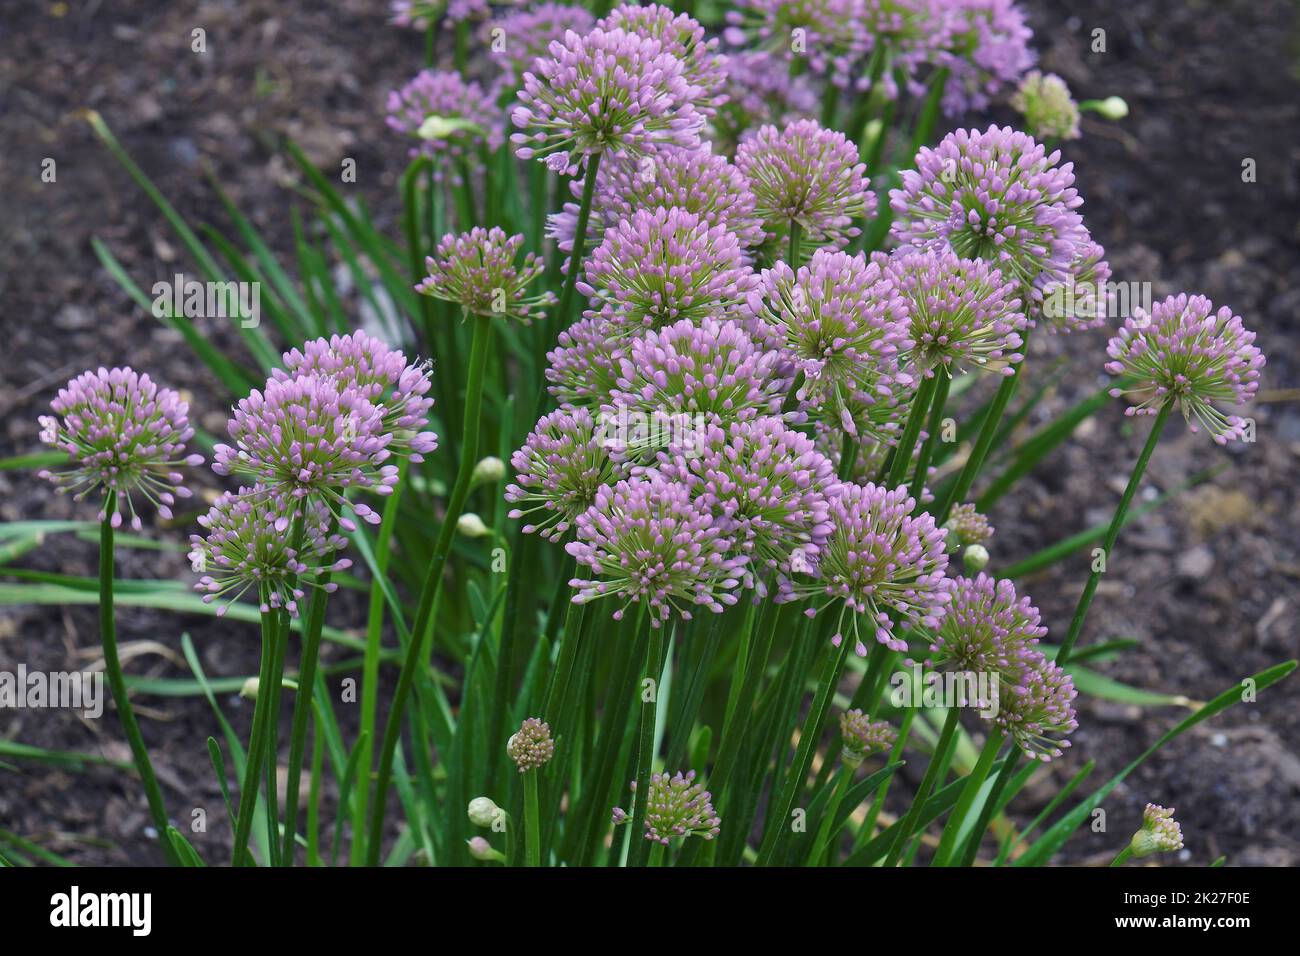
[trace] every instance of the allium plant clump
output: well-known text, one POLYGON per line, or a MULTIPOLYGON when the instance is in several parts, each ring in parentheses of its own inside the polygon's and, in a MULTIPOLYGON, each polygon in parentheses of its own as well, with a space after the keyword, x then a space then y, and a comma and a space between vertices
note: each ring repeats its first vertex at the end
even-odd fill
MULTIPOLYGON (((721 866, 1046 864, 1071 836, 1101 841, 1087 817, 1136 764, 1094 794, 1025 799, 1031 781, 1045 795, 1079 772, 1091 695, 1109 689, 1090 669, 1123 650, 1088 615, 1102 573, 1123 574, 1122 528, 1172 411, 1220 444, 1253 442, 1263 356, 1242 318, 1199 295, 1177 294, 1128 316, 1113 314, 1105 250, 1094 240, 1064 142, 1079 135, 1078 110, 1057 78, 1036 73, 1023 14, 1012 0, 744 0, 690 14, 662 5, 621 4, 597 14, 568 4, 398 3, 397 21, 427 34, 427 67, 389 97, 387 151, 414 156, 400 182, 401 216, 372 220, 356 183, 345 199, 303 158, 325 225, 300 232, 302 288, 261 243, 240 268, 268 277, 270 323, 240 330, 248 352, 227 358, 194 327, 171 317, 227 392, 204 398, 231 409, 225 437, 191 424, 181 395, 128 368, 88 370, 59 391, 30 433, 49 447, 43 474, 100 518, 100 622, 107 669, 162 853, 174 864, 207 856, 173 826, 116 655, 114 531, 156 512, 160 537, 190 527, 189 612, 223 616, 217 640, 261 650, 249 737, 214 731, 207 745, 229 799, 232 865, 323 865, 328 851, 351 864, 721 866), (1021 482, 1088 417, 1117 444, 1145 443, 1106 528, 1064 509, 1061 529, 1007 527, 1041 506, 1017 497, 1021 482), (1063 362, 1108 373, 1138 436, 1130 438, 1105 391, 1053 419, 1054 370, 1029 345, 1037 327, 1080 333, 1104 323, 1113 334, 1105 353, 1087 333, 1054 339, 1063 362), (1038 570, 1059 560, 1084 586, 1071 617, 1031 599, 1038 570), (1008 99, 1031 127, 940 128, 939 123, 1008 99), (337 287, 315 241, 339 242, 356 294, 337 287), (333 682, 345 677, 359 713, 341 722, 333 682), (1029 539, 1045 550, 1014 563, 1002 552, 1029 539), (212 474, 200 479, 194 446, 212 449, 212 474), (184 503, 201 480, 205 506, 184 503)), ((1150 804, 1142 828, 1115 861, 1183 846, 1172 812, 1150 804)), ((1251 678, 1258 695, 1295 667, 1289 661, 1251 678)), ((1196 720, 1242 702, 1230 685, 1196 720)), ((1142 599, 1114 586, 1107 604, 1142 599)), ((175 586, 154 607, 179 606, 175 586)), ((133 598, 159 582, 132 581, 133 598)))

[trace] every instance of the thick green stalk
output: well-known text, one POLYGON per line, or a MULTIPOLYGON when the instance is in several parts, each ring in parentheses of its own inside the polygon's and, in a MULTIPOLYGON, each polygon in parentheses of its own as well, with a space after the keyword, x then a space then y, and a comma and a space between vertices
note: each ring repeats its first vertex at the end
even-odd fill
POLYGON ((1018 766, 1023 752, 1013 743, 1011 751, 1005 759, 985 802, 957 861, 957 866, 968 867, 973 865, 979 846, 988 827, 1003 792, 1018 766))
POLYGON ((110 520, 116 509, 116 491, 109 491, 104 503, 104 518, 101 523, 99 577, 101 641, 105 662, 105 672, 132 755, 135 766, 144 788, 148 806, 164 853, 170 865, 180 865, 167 834, 168 822, 164 800, 128 696, 117 646, 114 609, 114 530, 110 520))
MULTIPOLYGON (((569 267, 558 305, 552 321, 552 331, 558 331, 554 324, 559 323, 561 327, 568 323, 575 291, 576 282, 581 269, 601 154, 595 153, 587 157, 584 184, 569 262, 569 267)), ((554 338, 553 334, 548 337, 548 342, 554 338)))
POLYGON ((912 454, 919 436, 922 426, 926 419, 937 385, 937 375, 933 377, 923 377, 915 393, 912 406, 903 432, 897 444, 891 452, 886 479, 887 488, 896 488, 902 483, 912 459, 912 454))
POLYGON ((930 797, 941 767, 946 766, 945 756, 959 724, 960 708, 950 707, 946 719, 921 784, 892 844, 884 865, 888 867, 895 866, 915 829, 923 807, 930 797))
POLYGON ((918 498, 918 510, 920 506, 919 501, 921 491, 925 484, 928 470, 938 440, 951 383, 951 377, 947 368, 940 368, 935 371, 936 384, 931 400, 931 406, 927 428, 927 436, 921 448, 910 489, 911 493, 918 498))
MULTIPOLYGON (((874 837, 875 824, 883 807, 893 777, 892 775, 883 782, 877 791, 865 820, 854 842, 854 851, 858 850, 874 837)), ((887 762, 891 764, 899 762, 906 746, 917 712, 917 708, 907 708, 900 724, 898 735, 887 762)))
POLYGON ((371 821, 367 852, 367 865, 374 866, 379 864, 386 806, 386 797, 406 704, 412 688, 416 669, 425 665, 425 647, 432 624, 432 611, 459 518, 468 495, 473 469, 477 458, 484 375, 492 332, 491 317, 477 314, 473 317, 474 329, 462 433, 463 437, 458 473, 423 584, 406 654, 399 676, 385 730, 371 808, 371 821))
POLYGON ((792 270, 798 270, 802 233, 802 228, 798 221, 791 220, 788 240, 787 263, 792 270))
POLYGON ((524 814, 525 826, 526 865, 531 868, 541 867, 541 857, 540 818, 538 792, 538 778, 539 768, 534 768, 524 773, 525 805, 524 814))
MULTIPOLYGON (((258 784, 265 754, 265 726, 269 709, 266 691, 273 678, 274 659, 278 640, 278 614, 269 609, 261 613, 262 646, 258 688, 240 796, 232 854, 232 866, 244 866, 247 853, 247 846, 257 802, 258 784)), ((269 600, 269 594, 264 586, 259 596, 264 607, 269 600)))
MULTIPOLYGON (((307 742, 307 724, 311 713, 312 699, 328 595, 326 588, 330 582, 331 575, 328 570, 318 575, 303 636, 298 682, 292 720, 285 807, 284 835, 281 853, 281 866, 291 866, 294 858, 294 843, 298 814, 298 800, 301 770, 307 742)), ((335 516, 330 522, 327 537, 336 534, 338 520, 335 516)), ((333 561, 332 556, 328 556, 323 563, 327 566, 333 561)))
POLYGON ((633 844, 628 857, 628 864, 645 865, 645 841, 639 837, 644 833, 651 774, 653 769, 655 727, 664 642, 662 626, 651 628, 642 680, 648 679, 654 682, 654 693, 648 697, 643 690, 636 764, 636 789, 631 829, 633 844))
MULTIPOLYGON (((357 758, 358 780, 355 784, 352 816, 353 838, 350 850, 350 865, 357 866, 364 861, 366 824, 378 698, 378 678, 385 604, 385 596, 379 580, 371 582, 369 599, 366 642, 362 670, 361 723, 357 758)), ((386 500, 374 551, 377 576, 386 575, 391 553, 391 542, 410 460, 403 457, 399 464, 398 481, 393 492, 386 500)))
POLYGON ((1125 846, 1112 861, 1109 865, 1111 867, 1120 867, 1132 857, 1133 851, 1131 844, 1125 846))
POLYGON ((731 684, 739 689, 734 700, 729 699, 723 722, 718 756, 714 763, 710 781, 711 789, 721 797, 718 807, 731 806, 730 779, 741 744, 747 733, 752 730, 750 716, 766 668, 777 626, 779 608, 770 601, 762 603, 756 626, 747 627, 742 640, 741 650, 744 660, 737 659, 737 668, 731 684), (752 643, 755 631, 758 637, 757 643, 752 643))
POLYGON ((809 865, 821 865, 831 848, 833 823, 853 778, 857 765, 852 766, 842 761, 834 783, 832 792, 825 809, 814 843, 814 849, 808 860, 809 865))
MULTIPOLYGON (((1124 524, 1130 506, 1160 437, 1172 407, 1172 402, 1166 402, 1157 414, 1156 420, 1136 463, 1105 537, 1102 550, 1102 559, 1109 563, 1121 528, 1124 524)), ((1079 601, 1067 635, 1056 657, 1057 665, 1064 666, 1080 633, 1103 572, 1095 564, 1079 601)))
POLYGON ((812 705, 802 726, 795 758, 785 777, 781 790, 781 799, 773 804, 774 815, 767 829, 767 835, 758 856, 757 865, 767 865, 807 778, 813 754, 851 642, 847 635, 828 653, 825 667, 818 681, 818 688, 812 705))
POLYGON ((1005 736, 999 731, 993 730, 986 741, 975 766, 967 778, 957 803, 949 814, 932 865, 937 866, 949 866, 963 823, 986 780, 1003 742, 1005 736))

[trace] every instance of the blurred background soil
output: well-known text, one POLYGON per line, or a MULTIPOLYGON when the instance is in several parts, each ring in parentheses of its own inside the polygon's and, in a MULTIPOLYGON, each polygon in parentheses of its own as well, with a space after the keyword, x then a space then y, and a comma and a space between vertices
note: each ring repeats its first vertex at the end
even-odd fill
MULTIPOLYGON (((1258 442, 1223 450, 1173 422, 1152 461, 1145 495, 1154 496, 1217 464, 1226 466, 1208 481, 1129 526, 1103 582, 1082 641, 1137 638, 1139 647, 1098 668, 1125 683, 1203 700, 1298 651, 1300 380, 1296 367, 1300 306, 1300 76, 1295 5, 1285 0, 1092 0, 1070 3, 1027 1, 1041 67, 1064 76, 1078 99, 1122 95, 1132 114, 1118 124, 1085 118, 1082 139, 1068 144, 1093 235, 1106 246, 1116 279, 1151 282, 1154 293, 1201 292, 1241 314, 1269 358, 1257 407, 1258 442), (1096 28, 1106 30, 1106 53, 1091 50, 1096 28), (1246 158, 1255 159, 1256 182, 1241 180, 1246 158)), ((407 154, 383 125, 383 99, 421 66, 422 37, 390 26, 381 1, 5 3, 0 33, 0 167, 7 190, 0 227, 0 457, 39 451, 35 421, 59 385, 85 367, 128 363, 189 392, 194 414, 214 433, 224 430, 219 388, 176 335, 134 306, 92 256, 90 237, 100 237, 144 287, 190 267, 162 217, 94 138, 78 110, 98 109, 134 158, 190 222, 227 223, 206 175, 210 171, 281 253, 292 250, 293 179, 274 138, 290 135, 321 165, 357 159, 357 187, 395 236, 396 184, 407 154), (192 29, 206 30, 207 54, 191 52, 192 29), (42 160, 57 161, 57 182, 41 182, 42 160)), ((1146 762, 1108 799, 1109 833, 1077 835, 1059 859, 1079 863, 1105 862, 1136 826, 1146 801, 1177 807, 1187 848, 1165 863, 1300 864, 1300 686, 1293 680, 1200 726, 1146 762)), ((101 768, 67 770, 28 762, 0 770, 0 825, 84 865, 160 863, 139 788, 129 775, 101 768)), ((1112 402, 994 510, 993 560, 1003 567, 1068 534, 1108 520, 1144 437, 1112 402)), ((209 860, 224 860, 230 837, 203 741, 219 731, 203 699, 150 697, 138 700, 144 731, 176 819, 205 807, 210 829, 193 840, 209 860)), ((190 633, 209 676, 248 675, 256 671, 257 638, 253 626, 124 608, 118 622, 134 674, 185 677, 179 635, 190 633)), ((0 669, 65 670, 99 659, 94 606, 0 608, 0 669)), ((1094 758, 1094 786, 1129 762, 1187 711, 1082 699, 1074 749, 1050 771, 1059 783, 1094 758)), ((0 713, 0 736, 36 746, 130 759, 117 722, 55 710, 0 713)), ((1100 330, 1067 341, 1039 336, 1034 351, 1071 355, 1066 374, 1028 424, 1038 424, 1099 387, 1106 334, 1100 330)), ((28 472, 0 472, 0 521, 87 516, 28 472)), ((1083 554, 1024 582, 1059 640, 1088 568, 1083 554)), ((95 545, 62 535, 28 558, 25 566, 93 575, 95 545)), ((120 550, 120 576, 182 578, 190 573, 183 553, 120 550)), ((242 736, 252 707, 230 694, 221 703, 242 736)), ((1039 783, 1015 805, 1031 817, 1052 791, 1039 783)), ((209 329, 220 346, 239 351, 233 332, 209 329)), ((189 530, 177 525, 156 532, 179 545, 189 530)))

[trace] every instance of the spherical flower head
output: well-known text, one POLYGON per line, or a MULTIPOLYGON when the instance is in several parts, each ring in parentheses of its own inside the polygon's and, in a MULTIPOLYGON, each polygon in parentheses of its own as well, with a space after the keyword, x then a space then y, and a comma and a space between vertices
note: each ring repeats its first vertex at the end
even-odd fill
POLYGON ((567 533, 577 515, 587 510, 594 502, 597 490, 612 480, 613 466, 598 422, 586 408, 559 409, 542 417, 521 447, 512 455, 511 464, 516 472, 516 482, 506 487, 505 500, 516 506, 508 513, 511 519, 528 519, 522 530, 526 533, 537 533, 547 540, 557 541, 567 533))
POLYGON ((616 152, 639 158, 662 144, 696 148, 705 119, 699 109, 705 98, 704 90, 687 79, 684 62, 666 49, 662 41, 619 29, 607 30, 597 28, 582 36, 572 31, 549 46, 549 56, 539 56, 524 79, 511 120, 518 129, 532 131, 512 134, 521 159, 545 158, 549 167, 575 176, 588 156, 616 152))
POLYGON ((727 100, 710 123, 710 139, 723 151, 731 153, 750 129, 770 124, 780 126, 795 120, 812 117, 817 113, 819 97, 808 73, 791 77, 787 61, 772 52, 759 50, 742 50, 728 56, 725 67, 726 77, 724 92, 727 100))
POLYGON ((813 580, 793 583, 782 598, 811 596, 815 603, 804 612, 810 617, 838 601, 842 606, 833 642, 837 647, 843 638, 847 615, 857 654, 865 656, 867 647, 861 631, 893 650, 906 650, 906 642, 896 635, 891 611, 900 625, 938 628, 949 599, 950 582, 944 575, 948 562, 943 533, 929 514, 912 515, 916 503, 904 487, 889 490, 877 485, 844 483, 828 499, 833 529, 813 570, 813 580))
POLYGON ((1034 55, 1029 45, 1032 34, 1014 0, 945 0, 941 5, 949 22, 945 24, 945 49, 934 58, 935 65, 950 71, 942 102, 945 115, 957 117, 967 112, 984 110, 1003 89, 1016 84, 1033 63, 1034 55))
POLYGON ((1097 327, 1103 325, 1111 311, 1111 292, 1109 286, 1111 270, 1102 247, 1085 234, 1076 244, 1075 253, 1064 283, 1040 283, 1042 295, 1041 315, 1053 331, 1067 332, 1097 327))
POLYGON ((899 354, 910 348, 903 302, 884 273, 879 262, 820 248, 798 272, 782 261, 763 271, 758 289, 748 295, 749 313, 775 332, 781 348, 804 378, 798 394, 802 409, 838 424, 855 437, 863 433, 883 439, 895 429, 897 416, 891 410, 913 385, 911 377, 899 368, 899 354))
POLYGON ((974 544, 984 545, 990 540, 995 531, 985 515, 978 513, 973 503, 962 503, 953 507, 945 526, 948 530, 951 544, 956 547, 967 546, 974 544))
POLYGON ((1041 654, 1033 652, 1019 668, 1015 679, 1001 681, 997 715, 991 719, 1003 732, 1012 738, 1026 756, 1046 762, 1061 755, 1070 744, 1067 738, 1078 726, 1072 702, 1076 694, 1071 678, 1064 670, 1041 654))
POLYGON ((1150 313, 1138 307, 1107 346, 1111 360, 1104 369, 1121 381, 1110 391, 1113 396, 1127 395, 1138 404, 1126 408, 1127 415, 1155 415, 1166 402, 1176 402, 1194 433, 1203 426, 1219 445, 1246 435, 1247 421, 1235 415, 1225 415, 1217 406, 1221 404, 1243 404, 1252 400, 1258 389, 1259 372, 1266 362, 1262 353, 1253 343, 1255 336, 1227 306, 1217 310, 1205 296, 1180 294, 1154 304, 1150 313))
POLYGON ((343 387, 353 388, 364 398, 382 409, 383 429, 394 436, 388 448, 395 453, 408 455, 413 463, 423 462, 423 455, 437 449, 437 435, 425 429, 428 413, 435 401, 428 394, 431 384, 429 363, 409 363, 404 354, 364 331, 358 330, 351 333, 316 339, 283 354, 284 369, 273 369, 271 378, 282 381, 307 375, 331 376, 343 387))
POLYGON ((1081 243, 1088 238, 1077 209, 1083 203, 1074 186, 1072 163, 1058 166, 1059 150, 1049 154, 1027 134, 993 125, 984 131, 960 129, 950 133, 935 148, 922 147, 915 159, 915 169, 902 171, 902 188, 890 191, 891 207, 897 215, 890 230, 901 245, 948 248, 964 259, 983 259, 1020 285, 1022 301, 1040 301, 1044 285, 1067 281, 1081 243))
POLYGON ((726 98, 722 91, 726 79, 725 68, 726 57, 717 52, 719 39, 707 37, 704 28, 688 14, 677 14, 669 7, 653 3, 644 6, 634 3, 624 3, 613 9, 610 14, 597 22, 597 28, 605 30, 618 29, 659 40, 663 50, 682 61, 684 79, 700 91, 697 108, 707 119, 726 98))
POLYGON ((752 40, 760 50, 779 54, 787 62, 782 65, 783 72, 792 72, 789 60, 793 58, 806 61, 810 70, 840 87, 851 86, 855 63, 867 47, 868 37, 862 26, 864 7, 862 0, 739 0, 727 15, 728 28, 724 35, 728 43, 739 47, 752 40))
POLYGON ((1023 357, 1023 333, 1029 324, 1016 295, 1017 283, 1005 280, 1002 273, 983 259, 962 259, 949 249, 899 250, 892 254, 885 272, 906 305, 911 364, 930 378, 942 367, 951 377, 970 368, 1010 376, 1023 357))
POLYGON ((425 155, 434 161, 434 172, 440 178, 450 173, 454 182, 460 183, 458 163, 476 157, 482 146, 495 151, 503 142, 498 110, 492 94, 484 90, 477 82, 464 80, 456 71, 423 70, 401 88, 388 94, 386 123, 390 128, 415 140, 409 151, 411 156, 425 155))
POLYGON ((798 224, 809 247, 825 246, 842 247, 860 232, 854 221, 875 215, 876 200, 856 147, 840 132, 822 127, 815 120, 797 120, 780 129, 765 125, 738 146, 735 163, 749 181, 756 200, 757 213, 764 219, 769 237, 776 239, 788 234, 791 221, 798 224))
MULTIPOLYGON (((1016 681, 1027 662, 1034 663, 1041 655, 1033 648, 1048 631, 1042 624, 1038 610, 1027 597, 1018 597, 1013 583, 1008 580, 996 580, 982 573, 974 578, 958 577, 952 579, 951 598, 938 628, 934 629, 930 647, 931 663, 948 670, 965 673, 997 674, 1003 684, 1016 681)), ((982 708, 989 702, 980 702, 982 708)))
POLYGON ((842 740, 842 761, 849 766, 858 766, 869 756, 890 749, 896 742, 898 735, 896 730, 886 721, 873 721, 860 709, 853 709, 840 714, 840 725, 842 740))
POLYGON ((521 773, 539 768, 549 762, 554 755, 555 745, 552 739, 549 725, 538 718, 528 718, 523 721, 519 730, 509 738, 506 751, 521 773))
POLYGON ((629 604, 645 602, 652 627, 659 627, 675 611, 682 619, 690 619, 693 605, 718 613, 736 601, 737 576, 744 560, 732 554, 733 543, 716 520, 695 500, 686 486, 653 476, 627 480, 598 488, 593 506, 575 519, 577 539, 565 546, 579 566, 590 569, 594 579, 573 578, 571 585, 578 590, 573 602, 582 604, 611 595, 622 602, 613 617, 621 620, 629 604))
POLYGON ((544 374, 549 382, 548 390, 564 408, 582 406, 597 409, 609 399, 619 376, 620 363, 627 347, 627 340, 617 334, 617 330, 605 317, 593 316, 577 321, 558 337, 558 348, 547 353, 548 366, 544 374))
POLYGON ((1042 139, 1077 139, 1080 135, 1079 124, 1080 116, 1078 107, 1071 95, 1067 84, 1056 74, 1044 74, 1034 69, 1024 76, 1018 89, 1011 99, 1011 105, 1025 117, 1026 127, 1033 136, 1042 139))
POLYGON ((658 473, 668 479, 686 484, 702 506, 707 507, 747 560, 743 582, 763 595, 768 592, 764 579, 809 570, 831 531, 826 493, 833 492, 837 483, 832 462, 815 449, 813 441, 775 417, 763 417, 719 427, 710 425, 705 434, 682 446, 674 446, 659 455, 658 473))
POLYGON ((632 334, 649 329, 657 330, 683 319, 697 324, 706 318, 739 318, 745 297, 758 279, 746 263, 737 237, 725 228, 679 208, 640 210, 608 231, 585 265, 585 281, 577 282, 578 291, 592 299, 617 333, 632 334))
POLYGON ((107 369, 102 367, 94 372, 87 371, 67 382, 50 405, 55 415, 39 416, 41 441, 68 454, 68 468, 59 471, 41 470, 39 475, 55 484, 59 493, 73 492, 78 502, 102 488, 101 494, 114 493, 112 516, 100 511, 100 521, 108 517, 113 528, 121 527, 124 510, 133 528, 140 531, 143 524, 136 510, 135 494, 152 504, 164 519, 170 519, 176 497, 191 497, 179 469, 182 465, 197 466, 204 460, 198 454, 185 455, 185 443, 195 435, 187 420, 188 406, 173 389, 159 388, 150 377, 126 367, 107 369))
POLYGON ((699 325, 683 320, 633 339, 619 362, 619 374, 607 403, 600 407, 607 423, 647 424, 645 429, 621 427, 619 436, 611 446, 616 457, 643 457, 668 443, 666 439, 687 437, 706 426, 780 413, 788 382, 782 375, 780 354, 758 346, 740 322, 705 319, 699 325))
POLYGON ((250 588, 255 589, 263 613, 282 607, 295 617, 306 586, 319 586, 330 593, 338 588, 334 583, 318 585, 315 579, 323 573, 346 570, 353 562, 334 557, 347 546, 346 539, 334 530, 330 509, 318 500, 296 500, 289 495, 257 486, 223 494, 198 521, 207 535, 191 535, 191 566, 202 575, 194 589, 203 593, 203 603, 222 601, 216 612, 219 617, 250 588), (295 522, 302 534, 301 546, 294 548, 295 522))
POLYGON ((485 47, 491 60, 500 70, 507 86, 513 87, 539 56, 545 56, 552 42, 562 40, 568 31, 584 35, 594 26, 595 18, 593 14, 581 6, 550 2, 528 8, 511 10, 498 20, 484 22, 479 30, 480 43, 485 47))
MULTIPOLYGON (((762 222, 755 211, 755 200, 747 179, 725 156, 716 154, 706 147, 688 149, 666 145, 634 160, 609 157, 598 169, 586 248, 594 248, 607 230, 632 217, 638 210, 676 207, 683 212, 697 215, 702 222, 727 228, 747 251, 765 241, 762 222)), ((567 202, 561 212, 551 216, 548 231, 563 251, 571 253, 579 211, 577 202, 567 202)), ((575 197, 580 197, 585 184, 575 179, 569 186, 575 197)))
MULTIPOLYGON (((239 402, 227 427, 235 445, 216 445, 213 468, 218 474, 248 476, 268 494, 284 495, 293 500, 312 497, 326 502, 332 510, 348 503, 366 522, 379 523, 379 514, 362 502, 347 503, 343 493, 349 489, 369 490, 382 495, 390 494, 398 479, 398 466, 389 463, 393 434, 385 429, 383 408, 366 399, 357 385, 341 383, 332 376, 313 374, 286 379, 270 379, 262 391, 255 390, 239 402)), ((343 526, 352 531, 351 520, 343 520, 343 526)))
POLYGON ((1173 818, 1176 809, 1148 803, 1144 809, 1142 826, 1133 836, 1130 845, 1133 857, 1140 858, 1162 852, 1174 852, 1184 847, 1180 825, 1173 818))
POLYGON ((466 233, 445 235, 436 247, 434 256, 426 258, 427 277, 415 287, 417 292, 460 305, 468 315, 510 318, 527 323, 540 314, 540 310, 557 302, 555 295, 548 291, 530 295, 527 287, 545 271, 545 263, 533 252, 526 253, 519 264, 519 252, 525 238, 521 235, 508 236, 499 226, 488 229, 476 226, 466 233))
MULTIPOLYGON (((670 777, 666 772, 652 774, 649 783, 645 821, 645 838, 668 847, 672 838, 696 836, 710 841, 720 834, 720 820, 711 802, 711 794, 695 781, 695 771, 691 770, 684 774, 680 771, 670 777)), ((617 825, 628 821, 629 815, 620 808, 615 807, 612 820, 617 825)), ((637 789, 635 780, 630 783, 633 794, 637 789)))

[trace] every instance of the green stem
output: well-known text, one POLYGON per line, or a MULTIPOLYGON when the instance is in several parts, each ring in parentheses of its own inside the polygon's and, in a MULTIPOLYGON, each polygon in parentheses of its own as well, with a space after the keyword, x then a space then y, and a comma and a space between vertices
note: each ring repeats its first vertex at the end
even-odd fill
POLYGON ((1111 867, 1120 867, 1125 863, 1133 856, 1133 852, 1131 844, 1125 846, 1112 861, 1109 865, 1111 867))
MULTIPOLYGON (((854 850, 859 849, 875 836, 875 826, 887 795, 893 777, 892 775, 883 782, 877 791, 871 807, 854 843, 854 850)), ((907 708, 899 727, 898 736, 889 756, 888 763, 896 763, 900 760, 909 737, 912 725, 917 713, 917 708, 907 708)))
MULTIPOLYGON (((281 866, 291 866, 294 858, 294 843, 298 814, 298 800, 301 770, 307 742, 307 724, 311 714, 312 700, 328 593, 326 589, 332 574, 327 570, 317 575, 306 627, 303 636, 297 691, 292 720, 285 808, 284 835, 281 853, 281 866)), ((326 537, 332 537, 337 531, 337 517, 332 517, 326 537)), ((331 554, 323 563, 327 566, 334 562, 331 554)))
POLYGON ((1012 750, 1007 756, 982 808, 979 816, 967 839, 957 865, 967 867, 973 865, 978 850, 1002 795, 1019 764, 1022 754, 1019 748, 1013 744, 1012 750))
POLYGON ((777 813, 770 818, 771 822, 757 860, 757 865, 763 866, 768 864, 807 777, 815 748, 851 642, 849 636, 843 636, 837 647, 833 645, 826 659, 825 667, 818 681, 818 689, 812 705, 802 726, 795 758, 784 779, 781 799, 773 805, 777 813))
POLYGON ((798 221, 791 219, 788 241, 787 264, 796 272, 799 268, 799 260, 802 235, 802 228, 798 221))
MULTIPOLYGON (((949 489, 935 515, 936 524, 941 524, 946 520, 954 504, 964 501, 987 456, 1006 408, 1014 391, 1025 360, 1021 360, 1016 366, 1012 375, 1003 377, 986 413, 974 445, 957 479, 949 489)), ((1024 346, 1027 350, 1027 333, 1024 346)))
MULTIPOLYGON (((247 846, 257 803, 258 783, 265 754, 265 725, 269 709, 266 691, 272 681, 272 671, 278 640, 278 614, 269 609, 261 613, 262 646, 258 690, 255 702, 244 776, 241 786, 232 857, 232 866, 244 866, 247 855, 247 846)), ((269 598, 267 590, 263 587, 260 594, 261 604, 266 607, 269 598)))
POLYGON ((919 788, 893 842, 884 865, 889 868, 895 866, 915 829, 923 807, 928 800, 941 768, 946 766, 945 755, 959 725, 960 708, 950 707, 946 719, 919 788))
POLYGON ((114 607, 114 530, 110 520, 116 512, 116 491, 109 490, 104 503, 104 518, 101 524, 99 568, 99 582, 101 641, 105 662, 105 671, 122 726, 127 737, 135 766, 144 788, 148 805, 164 854, 170 865, 180 865, 167 834, 169 823, 160 787, 128 696, 117 646, 114 607))
POLYGON ((912 406, 903 433, 891 453, 887 472, 886 483, 888 488, 896 488, 901 484, 906 474, 922 425, 926 418, 937 384, 937 375, 933 377, 923 377, 915 393, 912 406))
POLYGON ((1004 738, 1000 731, 994 730, 990 734, 973 769, 967 778, 957 803, 949 814, 932 865, 949 866, 964 821, 986 780, 1003 742, 1004 738))
POLYGON ((942 423, 951 383, 951 375, 945 367, 935 371, 937 381, 933 395, 929 418, 927 425, 927 436, 921 448, 909 493, 917 497, 919 510, 921 493, 926 481, 929 467, 942 423))
POLYGON ((653 768, 655 727, 661 663, 664 639, 661 627, 652 627, 648 643, 643 678, 654 681, 654 692, 647 701, 644 693, 641 707, 639 737, 637 745, 636 780, 637 784, 631 830, 633 845, 629 853, 628 862, 643 865, 645 857, 645 841, 638 838, 644 833, 651 772, 653 768))
POLYGON ((814 842, 814 849, 809 859, 809 865, 819 865, 831 849, 833 823, 845 795, 852 781, 856 767, 842 761, 836 779, 814 842))
POLYGON ((525 833, 526 865, 531 868, 541 867, 541 857, 540 818, 538 791, 538 769, 534 768, 524 774, 525 802, 525 833))
MULTIPOLYGON (((590 154, 587 160, 583 190, 569 262, 569 266, 562 292, 553 320, 552 327, 555 331, 555 323, 559 323, 561 327, 568 324, 578 275, 581 271, 582 261, 585 250, 588 228, 601 153, 590 154)), ((554 339, 552 334, 547 340, 554 339)))
MULTIPOLYGON (((1136 463, 1118 506, 1114 514, 1103 543, 1102 558, 1108 565, 1121 528, 1124 524, 1130 506, 1160 437, 1172 407, 1172 402, 1166 402, 1157 414, 1156 420, 1136 463)), ((1068 633, 1056 657, 1057 665, 1063 666, 1067 663, 1073 647, 1080 633, 1103 572, 1094 568, 1077 605, 1068 633)))
POLYGON ((424 665, 427 634, 431 629, 433 608, 459 518, 468 494, 478 449, 484 373, 492 334, 491 317, 478 315, 474 319, 474 330, 462 432, 463 438, 457 476, 423 584, 406 654, 399 676, 385 730, 371 808, 371 820, 367 851, 367 865, 374 866, 379 864, 386 806, 386 797, 406 704, 412 688, 416 669, 424 665))

